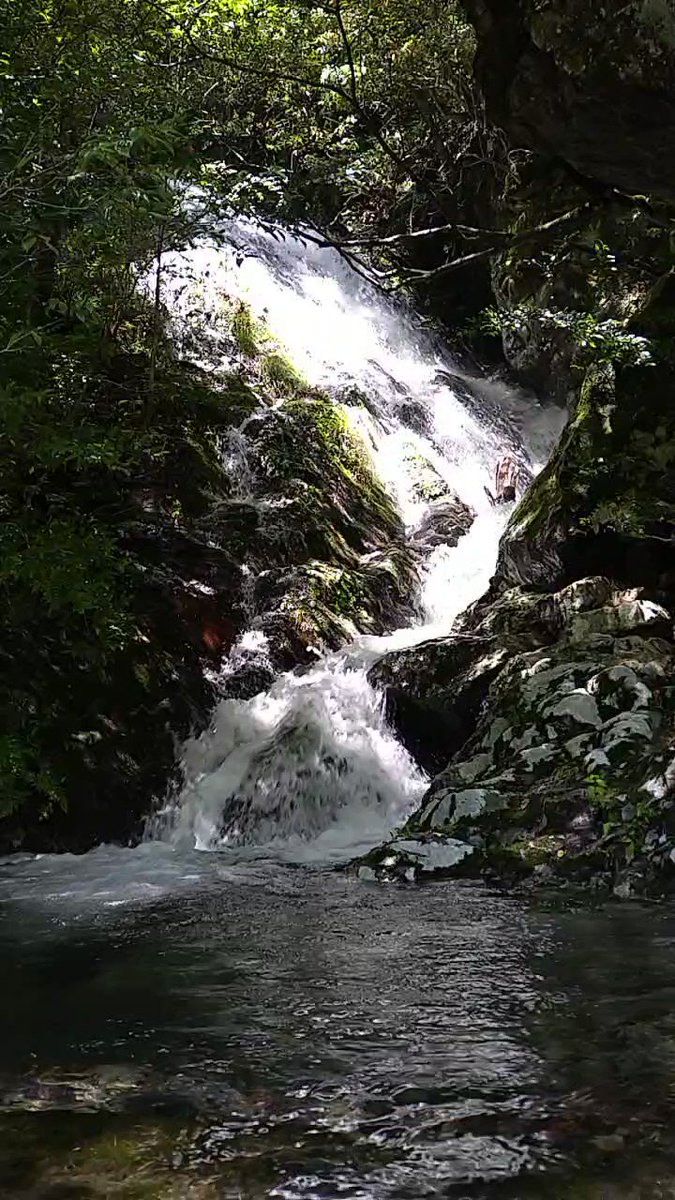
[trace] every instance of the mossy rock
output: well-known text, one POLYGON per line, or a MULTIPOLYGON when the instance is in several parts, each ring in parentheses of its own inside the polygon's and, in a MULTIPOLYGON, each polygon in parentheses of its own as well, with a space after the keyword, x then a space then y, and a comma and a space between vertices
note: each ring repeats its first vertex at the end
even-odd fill
POLYGON ((175 1118, 132 1116, 107 1112, 48 1111, 4 1113, 0 1119, 4 1147, 0 1157, 0 1170, 4 1182, 16 1200, 29 1200, 38 1196, 86 1197, 97 1200, 216 1200, 217 1188, 211 1174, 177 1166, 176 1161, 189 1143, 192 1121, 181 1122, 175 1118))
POLYGON ((671 340, 675 327, 675 311, 670 294, 675 288, 670 277, 634 321, 636 332, 651 334, 652 362, 645 366, 596 363, 588 369, 575 409, 553 456, 515 510, 500 548, 496 579, 505 583, 521 583, 538 588, 557 588, 592 571, 601 572, 625 584, 653 586, 667 593, 675 584, 675 374, 671 340))
POLYGON ((333 562, 336 556, 347 558, 350 550, 360 554, 403 538, 403 528, 393 500, 376 477, 361 439, 350 429, 343 413, 325 394, 311 390, 290 397, 261 428, 255 447, 260 457, 261 486, 264 492, 284 496, 301 508, 304 532, 310 556, 333 562), (348 549, 340 551, 340 538, 348 549))
MULTIPOLYGON (((375 475, 365 446, 349 426, 340 406, 306 384, 275 347, 256 345, 256 356, 226 378, 211 376, 165 353, 152 398, 144 397, 148 363, 110 363, 95 399, 106 433, 88 440, 104 457, 103 465, 69 470, 57 487, 70 498, 77 519, 52 527, 62 549, 49 564, 39 546, 54 550, 43 521, 36 525, 32 561, 50 587, 76 587, 81 616, 74 603, 51 609, 45 625, 45 598, 29 585, 4 589, 5 660, 0 775, 4 781, 0 849, 84 850, 102 840, 127 843, 140 837, 147 810, 177 778, 179 742, 202 728, 216 699, 214 669, 250 623, 270 635, 270 662, 245 682, 247 687, 265 686, 271 671, 292 669, 320 650, 337 647, 360 630, 381 633, 409 618, 418 575, 395 504, 375 475), (232 429, 240 429, 251 477, 243 496, 239 477, 230 478, 222 448, 232 429), (138 427, 144 404, 152 406, 152 435, 138 427), (124 388, 138 393, 138 404, 113 407, 124 388), (110 434, 113 412, 124 437, 110 434), (259 588, 252 581, 267 572, 259 588)), ((4 524, 5 544, 15 525, 22 538, 33 533, 13 520, 4 524)), ((3 567, 12 574, 14 558, 6 552, 3 567)))

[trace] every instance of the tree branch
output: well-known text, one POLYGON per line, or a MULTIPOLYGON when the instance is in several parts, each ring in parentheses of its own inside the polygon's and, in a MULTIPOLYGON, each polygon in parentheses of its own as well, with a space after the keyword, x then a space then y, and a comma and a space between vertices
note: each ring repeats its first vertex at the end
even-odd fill
MULTIPOLYGON (((600 208, 607 206, 607 200, 603 203, 589 201, 568 212, 532 228, 511 234, 508 241, 490 245, 478 251, 457 258, 430 270, 406 270, 398 283, 393 286, 399 287, 408 282, 436 279, 461 269, 477 262, 486 260, 500 249, 511 249, 535 241, 545 240, 550 234, 558 231, 569 225, 573 227, 582 223, 600 208)), ((388 272, 390 277, 398 272, 388 272)))
POLYGON ((351 44, 349 40, 342 15, 341 0, 335 0, 335 7, 334 12, 343 44, 347 59, 350 76, 352 102, 356 111, 361 112, 361 105, 358 93, 358 87, 356 69, 351 44))
POLYGON ((373 235, 336 241, 330 243, 345 248, 360 246, 371 248, 430 238, 437 234, 450 233, 456 233, 466 236, 472 236, 482 235, 498 239, 510 239, 515 235, 511 232, 505 230, 489 229, 469 226, 461 224, 450 223, 437 226, 432 226, 418 230, 399 233, 394 235, 382 236, 373 235))

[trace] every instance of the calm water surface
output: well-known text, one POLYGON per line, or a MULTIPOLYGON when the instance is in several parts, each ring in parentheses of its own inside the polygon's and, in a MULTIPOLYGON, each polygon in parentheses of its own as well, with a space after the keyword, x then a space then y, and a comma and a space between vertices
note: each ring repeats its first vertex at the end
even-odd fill
POLYGON ((411 1198, 426 1197, 675 1197, 675 912, 617 905, 596 911, 537 907, 471 886, 437 885, 418 889, 362 884, 335 872, 253 860, 237 864, 217 855, 178 856, 169 847, 151 846, 135 852, 104 850, 79 858, 15 859, 0 863, 1 962, 0 1195, 19 1198, 166 1197, 411 1198))

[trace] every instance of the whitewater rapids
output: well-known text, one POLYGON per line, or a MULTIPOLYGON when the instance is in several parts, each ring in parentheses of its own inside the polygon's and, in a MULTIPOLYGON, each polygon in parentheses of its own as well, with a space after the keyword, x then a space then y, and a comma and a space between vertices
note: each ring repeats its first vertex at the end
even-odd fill
MULTIPOLYGON (((484 592, 494 568, 499 540, 512 506, 492 507, 485 491, 493 487, 495 463, 506 452, 533 474, 542 467, 560 433, 564 414, 498 382, 469 377, 436 336, 402 305, 380 295, 335 253, 240 222, 228 226, 226 245, 203 242, 164 261, 164 301, 171 310, 175 337, 209 372, 228 374, 234 363, 225 360, 213 316, 223 295, 243 300, 262 319, 310 384, 330 391, 343 406, 350 424, 362 437, 380 479, 393 496, 409 531, 417 525, 428 507, 411 485, 409 461, 423 459, 477 515, 471 528, 455 548, 435 546, 422 565, 422 620, 379 638, 363 636, 307 669, 279 677, 269 690, 247 701, 227 699, 219 705, 208 730, 183 747, 184 786, 148 824, 147 839, 209 851, 248 847, 255 853, 302 861, 330 862, 354 855, 381 841, 419 800, 428 781, 386 723, 382 695, 368 682, 368 670, 380 655, 448 632, 458 614, 484 592), (348 402, 354 395, 367 398, 367 407, 348 402)), ((239 431, 226 453, 243 498, 250 492, 245 432, 239 431)), ((265 638, 251 629, 230 652, 230 667, 244 651, 265 655, 265 638)))

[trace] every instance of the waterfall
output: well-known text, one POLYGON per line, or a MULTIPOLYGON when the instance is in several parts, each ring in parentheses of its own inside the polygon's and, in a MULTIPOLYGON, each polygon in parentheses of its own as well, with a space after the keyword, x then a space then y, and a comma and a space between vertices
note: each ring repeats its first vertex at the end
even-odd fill
MULTIPOLYGON (((469 377, 444 346, 405 306, 381 295, 333 252, 242 222, 228 224, 224 245, 205 242, 169 257, 165 294, 183 350, 215 374, 228 374, 236 365, 236 348, 226 348, 218 328, 223 296, 240 298, 264 321, 310 384, 330 390, 364 441, 380 479, 394 497, 411 538, 433 503, 414 474, 419 462, 477 514, 470 529, 454 548, 437 541, 425 551, 422 569, 422 621, 381 638, 364 636, 306 669, 283 675, 253 699, 221 701, 208 730, 183 747, 184 787, 152 821, 148 836, 211 851, 249 845, 266 854, 320 861, 344 858, 380 841, 418 800, 428 782, 386 723, 382 696, 371 686, 366 673, 380 654, 448 632, 456 616, 485 590, 495 565, 499 539, 511 506, 492 507, 484 489, 493 487, 495 462, 506 452, 533 474, 542 467, 559 434, 564 414, 498 382, 469 377)), ((223 448, 230 468, 238 473, 241 496, 248 494, 248 464, 244 427, 223 448)), ((239 640, 225 672, 244 654, 265 652, 252 631, 239 640)))

